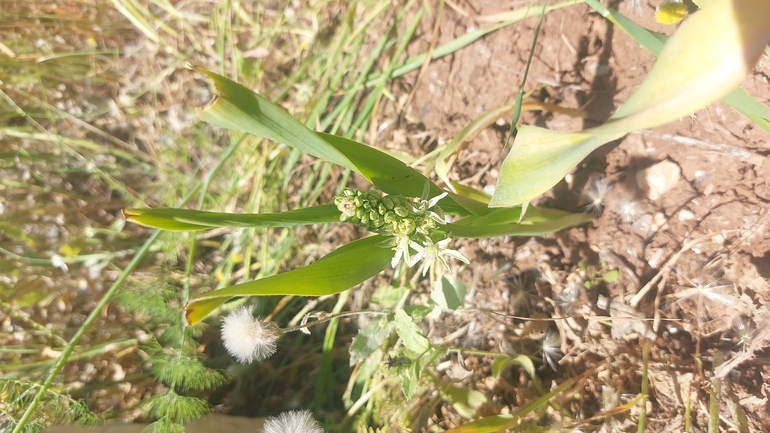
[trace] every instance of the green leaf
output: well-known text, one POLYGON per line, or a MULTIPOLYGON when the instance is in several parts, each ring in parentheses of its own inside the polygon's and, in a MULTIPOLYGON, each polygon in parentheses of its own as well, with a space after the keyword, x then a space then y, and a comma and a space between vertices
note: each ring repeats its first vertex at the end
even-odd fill
MULTIPOLYGON (((251 133, 286 145, 360 174, 383 192, 419 198, 427 181, 431 186, 431 198, 444 192, 420 173, 397 159, 369 146, 344 138, 329 134, 313 132, 280 107, 241 85, 224 77, 196 66, 196 70, 208 76, 216 85, 219 95, 213 102, 199 111, 198 118, 217 126, 251 133)), ((446 212, 484 214, 487 210, 486 205, 461 196, 457 201, 451 193, 439 203, 446 212)))
POLYGON ((409 290, 405 287, 395 287, 388 285, 390 286, 384 286, 377 288, 370 298, 370 303, 372 303, 386 308, 390 308, 396 305, 404 296, 409 290))
POLYGON ((412 363, 405 368, 401 373, 401 380, 402 392, 404 393, 405 397, 410 398, 415 392, 419 383, 420 377, 420 369, 418 363, 412 363))
POLYGON ((506 368, 510 366, 517 366, 523 368, 531 378, 536 377, 535 368, 532 359, 525 355, 518 355, 514 357, 502 356, 496 357, 493 361, 491 369, 492 374, 495 379, 499 379, 506 368))
POLYGON ((410 316, 408 316, 404 310, 398 310, 395 314, 395 321, 397 333, 402 340, 407 350, 408 350, 414 354, 421 354, 427 351, 430 346, 428 340, 418 326, 414 322, 410 316))
POLYGON ((178 350, 164 350, 158 345, 150 347, 148 351, 151 356, 151 370, 155 378, 175 391, 185 393, 191 391, 198 391, 223 385, 228 381, 219 372, 210 369, 203 365, 198 357, 185 354, 178 350))
MULTIPOLYGON (((592 215, 583 213, 579 214, 570 213, 556 210, 547 214, 553 215, 554 219, 546 219, 537 218, 529 221, 525 218, 521 223, 493 224, 488 225, 475 219, 465 224, 462 219, 455 223, 447 223, 444 227, 453 237, 474 238, 486 238, 504 236, 540 236, 570 227, 586 223, 593 219, 592 215), (562 215, 555 216, 562 212, 562 215)), ((511 216, 502 215, 506 218, 511 216)))
POLYGON ((276 213, 258 214, 243 214, 212 212, 194 210, 170 208, 136 208, 123 210, 124 217, 128 220, 142 225, 165 230, 177 231, 184 230, 202 230, 220 227, 265 228, 284 227, 321 223, 340 222, 340 211, 332 204, 317 206, 276 213))
POLYGON ((247 132, 292 147, 321 159, 355 171, 355 168, 347 157, 297 120, 282 108, 247 88, 224 77, 200 67, 194 67, 195 70, 209 77, 214 83, 218 92, 216 99, 198 112, 199 119, 217 126, 229 129, 247 132))
POLYGON ((147 405, 148 414, 154 418, 166 418, 175 423, 183 423, 200 418, 209 414, 209 410, 208 403, 204 400, 194 397, 190 397, 179 395, 173 391, 169 390, 162 394, 151 397, 143 403, 147 405))
POLYGON ((346 244, 310 265, 297 269, 265 278, 212 291, 192 300, 186 307, 186 317, 188 324, 192 325, 200 321, 228 299, 237 296, 295 295, 300 296, 320 296, 338 293, 348 289, 374 276, 389 266, 393 255, 393 250, 377 246, 387 239, 381 236, 372 236, 346 244))
POLYGON ((478 417, 478 409, 484 404, 488 403, 488 398, 480 392, 467 388, 460 388, 449 383, 439 387, 439 392, 443 399, 452 405, 460 415, 467 419, 472 419, 478 417))
MULTIPOLYGON (((596 0, 585 0, 589 5, 630 36, 643 47, 655 55, 659 56, 669 36, 648 30, 614 10, 606 7, 596 0)), ((766 130, 770 130, 770 107, 758 101, 742 89, 738 88, 733 90, 722 98, 722 102, 728 104, 766 130)))
MULTIPOLYGON (((509 154, 502 164, 495 191, 489 203, 489 207, 509 207, 529 201, 554 186, 580 161, 605 142, 593 139, 591 133, 567 133, 529 126, 521 127, 509 154)), ((615 139, 620 137, 624 134, 616 134, 615 139)))
POLYGON ((463 305, 464 297, 466 296, 467 290, 462 281, 455 277, 450 275, 443 275, 436 283, 431 292, 430 299, 438 306, 442 308, 454 311, 463 305))
POLYGON ((395 325, 383 317, 382 319, 370 321, 367 325, 360 329, 358 333, 353 339, 350 348, 350 361, 351 365, 366 359, 379 348, 381 347, 383 343, 390 335, 395 325))
MULTIPOLYGON (((402 390, 407 398, 411 397, 417 389, 420 381, 421 375, 423 371, 436 363, 440 359, 446 355, 447 349, 441 346, 434 346, 416 356, 410 364, 399 371, 402 382, 402 390)), ((410 319, 410 323, 414 324, 410 319)))
POLYGON ((603 280, 608 283, 612 283, 618 280, 619 276, 620 276, 619 272, 616 268, 615 270, 611 270, 608 272, 603 276, 603 280))
MULTIPOLYGON (((445 192, 419 172, 397 159, 379 150, 355 141, 346 138, 324 133, 317 133, 342 153, 346 155, 354 165, 356 171, 385 193, 403 195, 409 197, 421 197, 426 184, 430 186, 429 199, 445 192)), ((454 213, 482 215, 490 211, 485 203, 466 197, 451 193, 439 202, 439 206, 448 213, 454 213)))
MULTIPOLYGON (((756 62, 770 38, 770 29, 764 17, 770 15, 770 3, 765 0, 718 0, 686 20, 665 44, 655 65, 637 90, 609 121, 600 126, 575 133, 556 132, 534 127, 522 128, 508 156, 502 165, 495 192, 490 201, 489 207, 508 207, 527 202, 554 186, 575 166, 594 150, 633 131, 650 128, 672 121, 689 114, 724 96, 740 84, 756 62)), ((654 46, 657 38, 647 37, 645 43, 654 46)), ((589 0, 592 5, 598 2, 589 0)))

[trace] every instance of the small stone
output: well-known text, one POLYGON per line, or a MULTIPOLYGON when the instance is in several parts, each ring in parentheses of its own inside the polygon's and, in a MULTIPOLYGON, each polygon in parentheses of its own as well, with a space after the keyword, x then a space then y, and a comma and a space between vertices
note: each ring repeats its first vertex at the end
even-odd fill
POLYGON ((645 239, 649 236, 651 232, 651 228, 653 217, 651 214, 644 214, 633 222, 631 227, 633 232, 645 239))
POLYGON ((667 223, 667 220, 665 216, 662 212, 656 212, 653 217, 651 227, 651 231, 657 232, 666 227, 667 223))
POLYGON ((695 219, 695 214, 691 211, 687 209, 684 209, 679 212, 679 216, 678 217, 681 222, 690 221, 695 219))
POLYGON ((675 163, 668 160, 664 160, 637 173, 636 180, 637 184, 650 200, 656 200, 675 187, 679 180, 681 172, 680 167, 675 163))

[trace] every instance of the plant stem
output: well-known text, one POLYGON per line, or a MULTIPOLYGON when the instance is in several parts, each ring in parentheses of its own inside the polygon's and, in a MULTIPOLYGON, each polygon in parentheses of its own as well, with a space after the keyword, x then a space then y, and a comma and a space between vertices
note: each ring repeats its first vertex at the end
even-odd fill
POLYGON ((320 324, 325 323, 338 318, 363 314, 377 314, 386 315, 393 314, 393 311, 373 310, 359 310, 357 311, 351 311, 334 314, 330 314, 310 323, 302 323, 293 327, 281 328, 280 332, 285 333, 296 331, 320 324))
POLYGON ((643 339, 642 342, 642 374, 641 389, 640 412, 638 424, 638 433, 644 433, 646 426, 646 407, 648 395, 649 379, 648 375, 650 352, 650 341, 643 339))

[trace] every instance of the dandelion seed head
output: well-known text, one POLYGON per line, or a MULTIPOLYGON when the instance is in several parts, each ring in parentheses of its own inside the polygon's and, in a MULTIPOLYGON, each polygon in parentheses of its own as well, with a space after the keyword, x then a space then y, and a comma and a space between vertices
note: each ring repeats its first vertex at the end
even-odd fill
POLYGON ((509 286, 511 303, 515 311, 519 311, 526 310, 529 306, 534 297, 531 286, 528 285, 525 276, 514 276, 507 279, 509 286))
POLYGON ((549 329, 545 337, 542 341, 542 356, 544 364, 548 364, 555 372, 558 368, 558 361, 564 356, 561 350, 561 339, 559 333, 553 329, 549 329))
POLYGON ((627 224, 633 220, 639 215, 640 211, 636 202, 628 198, 624 198, 617 203, 616 213, 622 217, 627 224))
POLYGON ((744 346, 744 348, 749 344, 754 336, 756 329, 756 325, 750 317, 741 314, 735 321, 732 327, 732 332, 738 340, 738 344, 744 346))
POLYGON ((612 188, 612 184, 606 179, 600 178, 592 181, 585 193, 585 195, 589 202, 586 206, 586 210, 597 215, 601 213, 605 206, 604 202, 607 195, 612 188))
POLYGON ((571 282, 558 296, 557 300, 557 304, 562 312, 563 314, 572 315, 583 305, 582 295, 583 291, 581 286, 571 282))
POLYGON ((680 290, 675 294, 679 302, 686 299, 703 300, 716 304, 720 304, 726 307, 735 308, 738 304, 740 299, 736 296, 733 284, 726 284, 713 274, 707 274, 705 269, 699 269, 689 275, 681 272, 677 271, 681 280, 685 283, 679 287, 680 290))
POLYGON ((268 358, 276 352, 276 342, 280 334, 276 325, 271 322, 263 322, 253 316, 253 306, 243 306, 233 311, 224 319, 221 331, 225 348, 238 362, 249 364, 255 361, 260 361, 268 358))
POLYGON ((263 430, 264 433, 324 433, 324 431, 313 417, 310 411, 306 410, 300 410, 296 411, 283 412, 279 416, 270 418, 264 423, 263 430))

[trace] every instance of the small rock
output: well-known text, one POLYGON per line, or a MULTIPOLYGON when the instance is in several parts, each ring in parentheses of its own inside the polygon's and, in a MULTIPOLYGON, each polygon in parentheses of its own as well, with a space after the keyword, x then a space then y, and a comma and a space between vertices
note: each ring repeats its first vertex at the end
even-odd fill
POLYGON ((650 200, 656 200, 676 186, 680 178, 681 170, 677 164, 668 160, 664 160, 637 173, 636 178, 637 184, 650 200))
POLYGON ((679 212, 679 220, 682 222, 693 220, 695 219, 695 214, 691 211, 687 209, 684 209, 679 212))
POLYGON ((653 217, 651 214, 644 214, 633 222, 631 227, 633 232, 645 239, 648 237, 651 232, 651 228, 653 217))
POLYGON ((662 212, 658 212, 653 215, 652 223, 650 228, 652 232, 657 232, 666 227, 667 223, 667 220, 665 216, 662 212))

